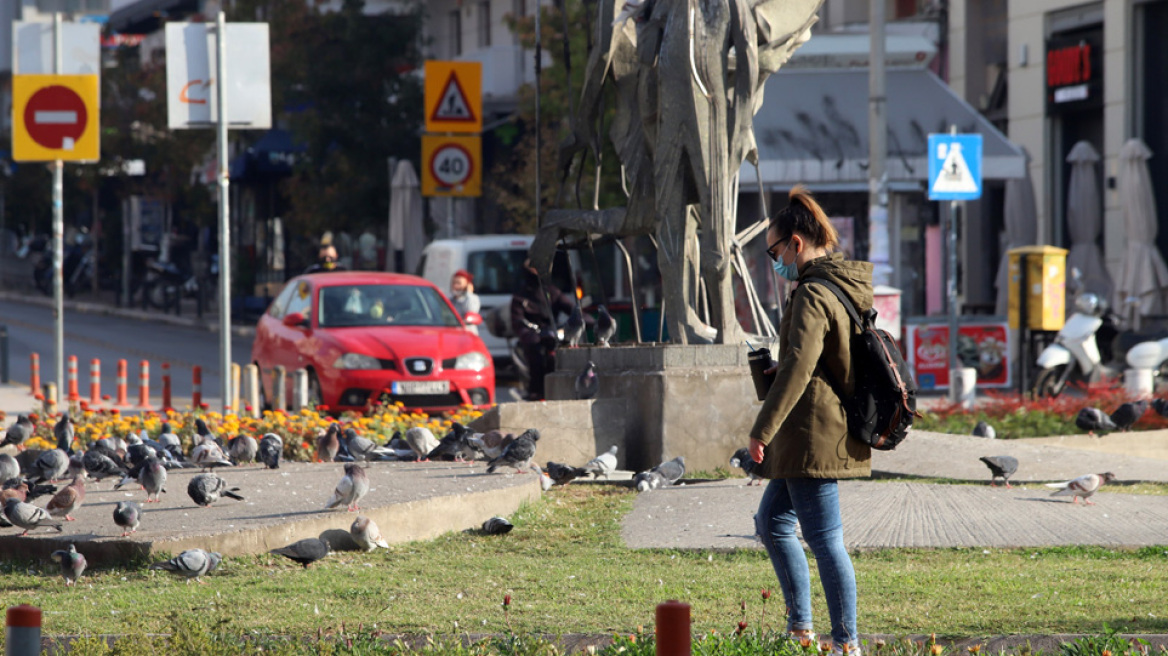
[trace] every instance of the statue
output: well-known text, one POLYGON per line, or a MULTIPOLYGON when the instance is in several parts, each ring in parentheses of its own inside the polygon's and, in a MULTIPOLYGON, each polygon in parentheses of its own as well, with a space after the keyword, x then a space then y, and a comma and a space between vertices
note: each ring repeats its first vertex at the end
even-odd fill
POLYGON ((746 336, 735 315, 731 271, 732 260, 745 273, 744 261, 735 238, 738 172, 744 161, 758 162, 752 123, 755 112, 762 106, 764 81, 789 59, 794 50, 807 41, 823 0, 600 0, 596 32, 570 134, 560 146, 561 202, 565 178, 591 153, 599 177, 604 82, 612 80, 616 96, 616 115, 608 132, 622 165, 622 180, 628 200, 626 208, 597 208, 598 188, 593 193, 592 209, 550 209, 531 247, 532 264, 544 275, 548 272, 556 243, 567 234, 650 235, 657 244, 666 315, 674 341, 681 343, 733 343, 746 336), (709 300, 710 326, 700 320, 697 309, 703 289, 709 300))

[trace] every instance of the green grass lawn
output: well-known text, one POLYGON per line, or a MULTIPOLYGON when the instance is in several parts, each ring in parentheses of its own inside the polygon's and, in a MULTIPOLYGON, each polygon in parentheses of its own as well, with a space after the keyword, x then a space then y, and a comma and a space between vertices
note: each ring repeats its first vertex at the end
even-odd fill
MULTIPOLYGON (((741 602, 747 603, 746 618, 753 629, 781 627, 783 607, 774 573, 763 551, 723 553, 628 550, 620 543, 620 523, 636 495, 624 488, 601 486, 557 488, 514 516, 515 530, 506 537, 459 533, 371 554, 336 553, 307 571, 276 556, 230 558, 204 585, 189 585, 143 566, 88 572, 77 588, 66 589, 51 563, 5 563, 0 581, 0 600, 5 606, 29 602, 44 608, 46 634, 136 634, 169 630, 173 614, 189 615, 242 632, 308 634, 343 623, 392 633, 507 633, 502 604, 505 593, 511 595, 510 623, 517 633, 626 632, 652 627, 655 603, 675 598, 693 604, 694 631, 732 632, 742 618, 741 602), (764 587, 776 592, 765 606, 760 593, 764 587)), ((1008 550, 889 550, 856 554, 860 631, 867 633, 932 633, 968 637, 1021 633, 1099 632, 1105 624, 1125 632, 1168 633, 1168 546, 1130 551, 1084 548, 1008 550)), ((815 613, 824 632, 827 617, 819 582, 813 581, 815 613)))

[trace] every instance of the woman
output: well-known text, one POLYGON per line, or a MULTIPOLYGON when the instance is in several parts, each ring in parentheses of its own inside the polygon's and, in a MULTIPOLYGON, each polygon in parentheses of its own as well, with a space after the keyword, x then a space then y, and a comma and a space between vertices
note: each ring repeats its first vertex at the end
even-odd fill
POLYGON ((800 283, 791 295, 781 323, 776 377, 750 433, 750 452, 762 477, 771 479, 756 514, 756 525, 778 577, 788 611, 788 632, 794 637, 816 639, 812 631, 810 576, 807 558, 796 535, 796 522, 816 558, 830 616, 833 653, 860 654, 856 620, 856 588, 854 570, 843 541, 837 480, 870 476, 870 448, 849 436, 844 411, 830 381, 842 381, 842 393, 850 394, 855 384, 850 355, 850 338, 856 331, 845 308, 826 286, 806 281, 810 278, 827 279, 842 289, 861 313, 873 305, 872 264, 845 260, 842 254, 831 252, 838 244, 838 234, 821 208, 804 187, 798 186, 790 192, 789 205, 771 219, 766 239, 775 271, 787 280, 800 283))
MULTIPOLYGON (((478 295, 474 291, 474 276, 464 269, 460 269, 452 275, 450 300, 461 317, 465 318, 469 312, 479 313, 481 309, 481 302, 478 295)), ((479 328, 475 325, 467 325, 467 330, 477 335, 479 328)))

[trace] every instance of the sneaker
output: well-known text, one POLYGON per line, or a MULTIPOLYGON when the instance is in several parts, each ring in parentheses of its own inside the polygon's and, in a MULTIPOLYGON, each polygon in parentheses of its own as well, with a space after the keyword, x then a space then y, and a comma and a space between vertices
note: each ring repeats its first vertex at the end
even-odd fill
POLYGON ((834 645, 831 650, 831 656, 842 656, 846 653, 846 656, 862 656, 862 652, 859 645, 850 645, 846 652, 844 650, 842 645, 834 645))

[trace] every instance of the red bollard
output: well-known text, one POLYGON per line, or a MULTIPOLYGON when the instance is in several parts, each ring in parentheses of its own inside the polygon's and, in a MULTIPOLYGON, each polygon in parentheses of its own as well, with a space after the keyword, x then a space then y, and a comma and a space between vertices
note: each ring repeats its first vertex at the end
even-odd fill
POLYGON ((173 408, 172 401, 172 393, 170 367, 168 361, 161 364, 162 370, 162 411, 164 412, 173 408))
POLYGON ((149 408, 149 364, 147 360, 142 360, 140 363, 139 386, 139 397, 138 406, 144 408, 149 408))
POLYGON ((656 608, 656 656, 691 656, 691 636, 690 605, 680 602, 672 600, 659 604, 656 608))
POLYGON ((67 361, 67 379, 68 383, 67 390, 67 401, 75 401, 79 400, 78 371, 78 360, 76 356, 68 356, 67 361))
POLYGON ((42 611, 37 607, 29 605, 9 606, 6 612, 6 629, 5 652, 6 656, 36 656, 41 653, 42 611))
POLYGON ((41 393, 40 364, 39 354, 34 352, 30 354, 30 364, 31 368, 30 377, 30 392, 34 395, 41 393))
POLYGON ((116 396, 116 405, 123 407, 128 405, 128 365, 126 359, 119 359, 117 367, 116 396))
POLYGON ((90 405, 97 406, 101 404, 100 374, 100 360, 92 358, 90 366, 90 405))
POLYGON ((197 365, 192 368, 193 381, 192 379, 192 408, 196 410, 200 408, 202 401, 201 384, 202 382, 201 367, 197 365))

